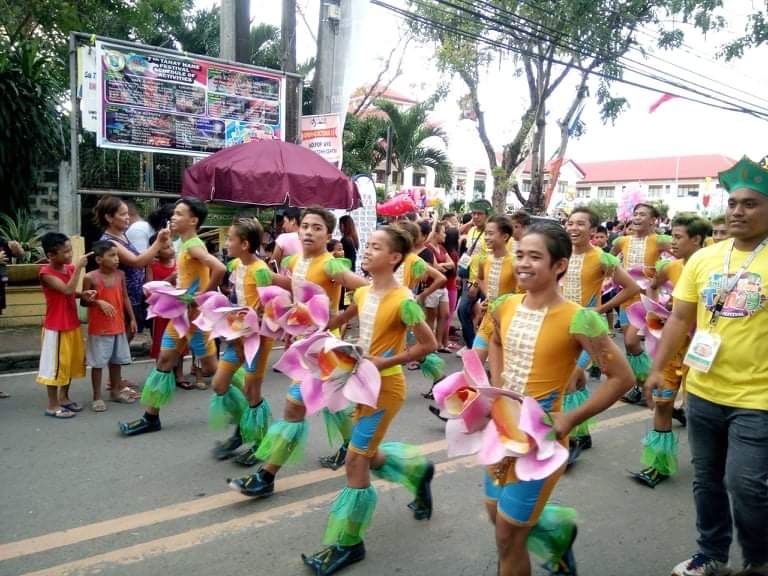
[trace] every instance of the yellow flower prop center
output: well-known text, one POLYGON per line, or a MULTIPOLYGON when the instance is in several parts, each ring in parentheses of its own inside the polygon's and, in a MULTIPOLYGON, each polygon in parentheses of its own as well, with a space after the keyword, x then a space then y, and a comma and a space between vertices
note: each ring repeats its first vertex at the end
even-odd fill
POLYGON ((500 435, 502 444, 510 450, 519 454, 525 454, 529 452, 531 448, 530 442, 528 436, 518 428, 522 403, 511 398, 501 396, 495 400, 491 408, 491 417, 495 424, 500 435))
POLYGON ((467 387, 458 390, 445 399, 445 408, 448 413, 454 416, 457 416, 461 414, 467 405, 468 405, 477 398, 478 394, 477 390, 467 387))
POLYGON ((321 350, 317 356, 317 362, 320 373, 320 379, 326 380, 344 373, 349 373, 354 369, 355 363, 355 359, 348 355, 341 352, 337 352, 333 350, 321 350))

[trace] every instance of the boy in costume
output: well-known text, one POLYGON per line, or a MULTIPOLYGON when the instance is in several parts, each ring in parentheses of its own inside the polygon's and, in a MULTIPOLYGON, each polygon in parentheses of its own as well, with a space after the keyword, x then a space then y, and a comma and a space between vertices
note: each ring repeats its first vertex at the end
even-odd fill
MULTIPOLYGON (((148 376, 142 391, 141 402, 147 407, 144 415, 136 420, 119 423, 120 432, 127 437, 162 430, 159 416, 160 408, 170 403, 176 386, 174 371, 181 353, 187 346, 199 361, 205 376, 214 375, 217 366, 216 345, 202 330, 191 324, 187 335, 181 336, 172 322, 166 327, 161 344, 161 351, 155 367, 148 376)), ((208 208, 204 203, 194 198, 182 198, 177 201, 170 222, 171 231, 179 236, 180 244, 177 261, 177 287, 186 290, 189 296, 217 290, 226 272, 224 264, 208 252, 204 242, 196 234, 207 218, 208 208)))
MULTIPOLYGON (((338 314, 342 286, 351 290, 367 285, 366 281, 349 270, 349 265, 327 252, 326 245, 336 225, 335 215, 322 208, 312 207, 304 211, 300 223, 299 236, 302 243, 302 253, 291 256, 284 260, 281 267, 291 272, 291 284, 294 295, 305 281, 320 285, 329 297, 332 318, 338 314)), ((231 488, 251 497, 268 497, 273 493, 275 476, 284 464, 297 462, 302 459, 308 431, 305 408, 298 383, 294 383, 289 389, 287 394, 283 420, 273 422, 251 460, 265 463, 255 474, 241 478, 227 480, 231 488)), ((324 416, 329 438, 337 434, 341 436, 345 446, 349 442, 352 427, 349 412, 332 413, 325 410, 324 416)))
MULTIPOLYGON (((505 295, 493 304, 494 333, 489 352, 492 385, 535 398, 544 410, 550 411, 556 436, 564 445, 571 430, 580 423, 606 409, 632 385, 631 369, 609 336, 606 322, 595 312, 563 298, 558 283, 567 270, 571 251, 571 240, 560 226, 544 223, 530 225, 518 246, 515 269, 520 286, 526 294, 505 295), (571 412, 560 412, 568 380, 583 349, 600 365, 606 378, 585 403, 571 412)), ((521 481, 515 476, 515 458, 508 457, 488 469, 485 480, 486 505, 491 521, 495 524, 500 576, 530 575, 530 561, 526 544, 544 543, 548 558, 547 568, 550 574, 576 574, 572 549, 576 529, 573 512, 545 505, 566 465, 543 480, 521 481)))
POLYGON ((394 272, 410 250, 410 240, 404 232, 388 225, 372 234, 362 258, 362 267, 372 277, 371 285, 358 289, 354 296, 354 304, 328 327, 339 325, 357 314, 360 321, 359 344, 379 370, 382 379, 377 408, 357 404, 354 414, 354 424, 346 464, 347 485, 337 496, 332 506, 324 539, 325 548, 313 555, 301 557, 317 576, 327 576, 363 559, 366 555, 363 539, 375 509, 377 499, 375 487, 371 483, 370 474, 404 485, 414 494, 415 500, 409 505, 417 519, 430 519, 432 509, 430 484, 435 468, 414 446, 398 443, 381 443, 393 419, 405 401, 406 385, 402 365, 436 350, 438 342, 425 321, 423 312, 407 289, 395 279, 394 272), (406 348, 406 334, 410 329, 417 341, 411 348, 406 348))
MULTIPOLYGON (((640 482, 652 488, 667 479, 677 471, 677 439, 672 431, 672 420, 675 409, 674 402, 688 368, 683 365, 683 359, 687 351, 689 342, 687 340, 664 370, 664 386, 654 390, 649 403, 654 412, 654 427, 648 432, 643 440, 644 448, 641 458, 644 469, 631 475, 640 482)), ((677 216, 672 223, 672 239, 671 250, 676 259, 671 261, 660 261, 658 272, 648 290, 648 297, 656 301, 659 288, 668 282, 674 287, 678 284, 683 269, 690 257, 703 247, 706 238, 710 236, 711 226, 708 221, 694 216, 677 216)))
MULTIPOLYGON (((632 231, 631 235, 618 237, 613 243, 612 254, 616 256, 621 255, 624 269, 651 278, 655 275, 656 264, 660 259, 661 254, 669 249, 670 240, 668 236, 655 234, 656 225, 660 214, 655 206, 644 203, 640 203, 633 207, 632 231)), ((622 400, 634 404, 643 403, 642 383, 648 375, 650 368, 650 359, 644 349, 636 328, 629 324, 626 308, 640 298, 625 301, 620 310, 619 318, 622 328, 627 357, 636 379, 636 384, 622 400)))
MULTIPOLYGON (((573 249, 568 268, 560 283, 563 297, 584 307, 592 309, 600 315, 619 306, 638 295, 641 289, 620 265, 618 258, 591 243, 592 238, 599 224, 599 216, 588 207, 578 207, 573 210, 566 223, 565 229, 571 240, 573 249), (612 298, 604 303, 601 302, 602 287, 606 279, 610 279, 621 288, 612 298)), ((585 370, 591 361, 587 352, 581 352, 564 400, 564 411, 569 412, 583 404, 589 398, 589 391, 586 385, 585 370)), ((590 421, 585 421, 573 430, 570 441, 570 464, 574 462, 582 450, 591 449, 590 421)))

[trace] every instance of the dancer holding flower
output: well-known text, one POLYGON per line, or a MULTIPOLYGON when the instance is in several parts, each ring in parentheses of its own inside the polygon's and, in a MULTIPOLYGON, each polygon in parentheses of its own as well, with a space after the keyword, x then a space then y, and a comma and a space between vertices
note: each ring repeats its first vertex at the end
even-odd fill
MULTIPOLYGON (((568 235, 559 225, 535 224, 527 229, 517 248, 515 269, 519 286, 526 294, 507 295, 493 304, 494 334, 490 344, 489 355, 493 385, 536 400, 543 409, 551 413, 551 421, 555 437, 565 445, 570 430, 580 423, 606 409, 630 387, 633 379, 630 367, 619 350, 609 337, 606 322, 596 313, 562 297, 558 283, 567 270, 573 247, 568 235), (599 365, 607 378, 583 405, 568 413, 561 412, 566 385, 582 349, 586 350, 599 365)), ((531 569, 526 543, 538 553, 547 556, 547 568, 551 574, 574 574, 575 564, 571 548, 576 532, 573 511, 545 505, 564 469, 564 464, 545 478, 525 480, 520 477, 528 468, 514 465, 517 458, 507 456, 490 467, 485 480, 487 510, 495 526, 500 565, 499 574, 503 576, 529 576, 531 569)), ((523 428, 522 414, 528 412, 525 402, 516 412, 505 398, 493 410, 496 424, 489 437, 490 447, 484 448, 486 462, 502 455, 517 444, 513 442, 523 428)), ((524 441, 516 452, 528 452, 531 440, 524 441)), ((537 422, 527 427, 535 432, 537 422)))

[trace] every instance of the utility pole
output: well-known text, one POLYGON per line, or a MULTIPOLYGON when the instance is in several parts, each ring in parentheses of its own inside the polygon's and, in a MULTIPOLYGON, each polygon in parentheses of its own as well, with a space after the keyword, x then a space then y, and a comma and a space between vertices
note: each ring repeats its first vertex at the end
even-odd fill
POLYGON ((248 63, 250 59, 250 29, 249 0, 221 0, 220 21, 220 58, 227 60, 248 63))
POLYGON ((339 25, 341 17, 341 0, 322 0, 319 13, 317 53, 313 86, 314 114, 321 114, 332 112, 332 101, 337 38, 339 31, 339 25))
MULTIPOLYGON (((281 38, 281 67, 284 72, 296 73, 296 0, 283 0, 282 5, 281 38)), ((287 142, 299 143, 299 118, 301 114, 302 95, 302 80, 293 76, 286 76, 286 115, 285 138, 287 142)))

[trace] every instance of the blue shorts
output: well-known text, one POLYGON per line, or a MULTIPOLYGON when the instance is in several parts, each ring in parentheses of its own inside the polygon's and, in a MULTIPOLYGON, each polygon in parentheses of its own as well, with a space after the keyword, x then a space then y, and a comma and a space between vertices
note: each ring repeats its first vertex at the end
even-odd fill
POLYGON ((590 355, 583 349, 578 358, 577 362, 577 366, 582 369, 586 369, 589 365, 591 361, 590 355))
POLYGON ((225 363, 233 365, 236 369, 243 365, 247 374, 256 375, 260 378, 264 378, 268 357, 272 349, 274 340, 262 337, 259 350, 252 362, 248 364, 240 352, 240 348, 236 342, 225 342, 224 349, 219 361, 225 363))
POLYGON ((295 404, 304 405, 300 387, 299 383, 293 383, 288 389, 286 397, 287 400, 295 404))
POLYGON ((216 354, 216 346, 214 341, 208 339, 208 335, 193 325, 185 337, 181 339, 172 322, 169 322, 163 334, 161 341, 161 350, 175 350, 182 351, 185 347, 182 343, 184 340, 195 357, 202 358, 216 354))
MULTIPOLYGON (((495 504, 497 513, 510 523, 518 525, 533 526, 537 521, 556 484, 564 469, 564 467, 546 479, 533 481, 522 481, 514 478, 509 482, 509 475, 506 482, 497 484, 486 469, 484 482, 486 502, 490 504, 495 504)), ((509 474, 514 476, 514 472, 510 470, 509 474)))
POLYGON ((630 323, 625 309, 620 307, 619 311, 618 320, 619 318, 619 323, 622 328, 629 325, 630 323))

